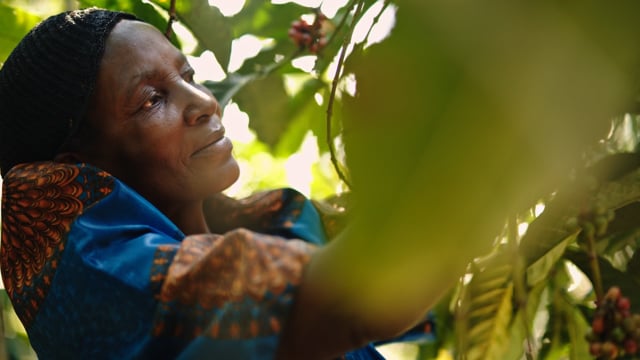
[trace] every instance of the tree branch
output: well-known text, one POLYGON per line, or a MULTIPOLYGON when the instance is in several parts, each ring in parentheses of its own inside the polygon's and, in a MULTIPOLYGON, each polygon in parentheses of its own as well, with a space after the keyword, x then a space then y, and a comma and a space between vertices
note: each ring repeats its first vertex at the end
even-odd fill
POLYGON ((355 12, 353 16, 353 21, 347 34, 345 37, 339 57, 338 62, 333 80, 326 113, 327 142, 329 149, 332 163, 340 179, 350 188, 353 187, 346 177, 341 168, 336 155, 335 145, 332 138, 332 128, 331 121, 333 113, 333 107, 338 83, 340 79, 346 54, 347 49, 351 41, 351 39, 355 25, 364 6, 364 0, 360 0, 357 5, 355 12))
POLYGON ((172 26, 173 22, 177 19, 175 7, 176 0, 171 0, 170 5, 170 7, 168 11, 169 17, 167 27, 165 33, 165 38, 170 39, 172 32, 172 26))

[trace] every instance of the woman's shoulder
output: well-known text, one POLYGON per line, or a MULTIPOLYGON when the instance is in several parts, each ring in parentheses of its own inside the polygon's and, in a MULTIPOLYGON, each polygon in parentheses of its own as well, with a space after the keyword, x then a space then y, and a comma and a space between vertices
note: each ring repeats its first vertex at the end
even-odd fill
MULTIPOLYGON (((48 161, 20 164, 11 169, 3 179, 3 194, 6 199, 15 198, 21 199, 23 204, 27 197, 33 200, 74 197, 86 205, 99 199, 109 194, 116 180, 109 173, 91 165, 82 163, 78 164, 61 163, 48 161)), ((51 204, 30 201, 28 206, 49 205, 51 204)))

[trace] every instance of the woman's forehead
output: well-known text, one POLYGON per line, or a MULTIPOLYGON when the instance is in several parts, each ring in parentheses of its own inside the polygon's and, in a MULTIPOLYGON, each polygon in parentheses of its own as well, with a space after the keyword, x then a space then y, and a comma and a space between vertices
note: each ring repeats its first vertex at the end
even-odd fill
MULTIPOLYGON (((186 57, 167 40, 163 34, 151 25, 137 21, 125 20, 116 26, 109 37, 106 46, 102 66, 101 73, 106 71, 111 73, 106 75, 129 78, 147 77, 146 73, 155 72, 161 72, 165 68, 172 68, 179 67, 186 62, 186 57)), ((121 79, 128 81, 132 79, 121 79)))
POLYGON ((131 49, 143 49, 148 50, 170 48, 177 51, 173 46, 160 31, 151 25, 140 21, 132 20, 123 20, 116 25, 107 39, 105 51, 105 56, 110 52, 119 50, 128 51, 131 49))
POLYGON ((187 63, 186 58, 180 51, 171 44, 161 32, 151 25, 139 21, 123 20, 114 28, 107 41, 98 76, 96 91, 99 101, 114 101, 119 104, 128 102, 133 94, 144 84, 155 80, 167 78, 183 67, 187 63))

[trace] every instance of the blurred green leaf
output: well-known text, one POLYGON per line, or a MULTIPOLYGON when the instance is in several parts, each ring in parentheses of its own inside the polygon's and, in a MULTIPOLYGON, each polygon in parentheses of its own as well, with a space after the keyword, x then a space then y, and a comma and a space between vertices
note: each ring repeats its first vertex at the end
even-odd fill
POLYGON ((13 49, 27 32, 42 19, 19 8, 8 6, 0 3, 0 25, 0 64, 3 63, 13 49))
POLYGON ((458 321, 466 323, 457 325, 462 326, 458 332, 459 340, 462 345, 459 351, 463 352, 468 359, 501 359, 508 346, 508 329, 511 321, 512 311, 513 284, 511 280, 513 268, 511 263, 512 259, 507 252, 498 250, 491 255, 473 263, 473 276, 465 288, 464 294, 460 300, 458 315, 458 321))
POLYGON ((87 7, 94 6, 111 10, 132 13, 142 20, 153 25, 163 33, 167 26, 167 20, 150 4, 141 0, 79 0, 80 5, 83 7, 87 7))
POLYGON ((280 76, 273 75, 258 79, 247 84, 235 95, 234 100, 242 110, 250 114, 250 125, 256 132, 260 140, 271 146, 275 145, 283 131, 285 131, 290 119, 287 113, 289 98, 285 90, 283 80, 280 76))
POLYGON ((302 14, 311 13, 312 9, 294 3, 278 4, 274 4, 269 1, 255 0, 247 0, 242 12, 229 19, 230 25, 233 27, 236 37, 245 34, 252 34, 261 37, 267 37, 279 40, 288 39, 288 31, 292 22, 300 17, 302 14))
MULTIPOLYGON (((198 40, 201 47, 212 51, 221 66, 226 71, 229 62, 231 49, 231 43, 233 39, 231 27, 227 20, 217 8, 209 5, 208 0, 190 0, 188 1, 177 1, 176 4, 179 19, 187 26, 198 40)), ((168 0, 161 0, 157 2, 166 6, 168 0)))
MULTIPOLYGON (((274 149, 274 153, 278 156, 285 156, 296 151, 301 144, 307 132, 310 130, 318 137, 318 143, 324 142, 326 144, 326 131, 323 131, 326 123, 326 117, 324 108, 320 106, 314 101, 313 94, 322 89, 325 85, 320 79, 310 78, 304 82, 304 83, 299 91, 294 96, 288 104, 288 115, 290 118, 290 122, 274 149)), ((320 148, 320 151, 326 149, 326 145, 320 148)))
MULTIPOLYGON (((607 261, 600 257, 598 257, 599 266, 602 278, 603 288, 606 291, 610 286, 619 286, 623 294, 631 299, 631 310, 634 312, 640 312, 640 294, 637 290, 640 286, 640 278, 628 276, 625 272, 616 269, 607 261)), ((590 266, 588 255, 584 252, 569 248, 566 254, 566 258, 572 262, 584 273, 591 279, 593 279, 593 272, 590 266)))
MULTIPOLYGON (((553 247, 548 249, 543 256, 541 256, 527 268, 526 275, 528 286, 535 286, 542 282, 546 282, 549 276, 555 269, 558 262, 563 260, 564 253, 567 246, 575 242, 577 234, 574 233, 558 243, 553 247)), ((527 252, 521 250, 521 254, 527 252)))
POLYGON ((207 87, 213 94, 222 108, 224 108, 229 101, 246 85, 256 78, 255 74, 243 75, 235 73, 231 73, 223 80, 218 82, 212 81, 206 81, 202 84, 207 87))
MULTIPOLYGON (((235 95, 234 99, 243 110, 250 114, 250 126, 257 134, 259 139, 274 148, 280 140, 283 144, 278 146, 276 153, 288 153, 299 146, 306 132, 310 128, 312 119, 316 119, 315 122, 320 121, 318 117, 307 113, 311 118, 304 116, 300 117, 298 125, 289 129, 290 124, 295 123, 295 119, 306 109, 308 105, 314 102, 313 95, 324 85, 322 81, 315 79, 311 79, 305 82, 300 90, 291 98, 285 89, 283 78, 274 73, 266 77, 257 79, 245 84, 235 95), (289 137, 281 139, 282 135, 288 131, 289 137)), ((310 109, 318 111, 320 116, 322 111, 319 107, 311 105, 310 109)))
POLYGON ((572 281, 563 264, 559 264, 554 275, 550 280, 549 290, 548 323, 544 337, 546 339, 538 358, 547 360, 574 359, 587 359, 592 357, 588 354, 589 346, 585 337, 588 326, 580 309, 578 309, 568 295, 567 290, 572 281))

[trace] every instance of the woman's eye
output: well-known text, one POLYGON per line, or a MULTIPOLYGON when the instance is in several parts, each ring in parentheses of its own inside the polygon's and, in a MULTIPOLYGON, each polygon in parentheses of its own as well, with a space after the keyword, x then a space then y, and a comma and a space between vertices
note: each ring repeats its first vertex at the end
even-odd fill
POLYGON ((156 93, 155 93, 146 100, 145 101, 141 106, 142 110, 148 110, 153 108, 157 105, 162 102, 163 98, 162 94, 156 93))
POLYGON ((189 70, 183 73, 183 79, 188 82, 190 83, 194 83, 194 70, 190 69, 189 70))

